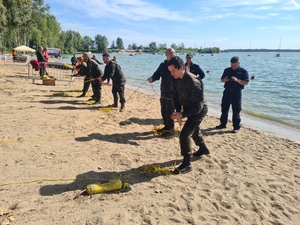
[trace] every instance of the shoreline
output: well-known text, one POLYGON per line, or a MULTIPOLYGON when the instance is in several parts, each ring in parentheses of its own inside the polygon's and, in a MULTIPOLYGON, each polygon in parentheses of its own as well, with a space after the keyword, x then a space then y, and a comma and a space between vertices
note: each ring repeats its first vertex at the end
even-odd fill
MULTIPOLYGON (((242 111, 241 114, 241 125, 245 128, 252 129, 259 132, 264 132, 269 135, 274 136, 285 139, 287 139, 300 145, 300 130, 294 127, 290 126, 270 120, 268 120, 253 116, 242 111)), ((126 88, 127 88, 133 91, 137 91, 142 93, 153 97, 159 100, 160 96, 159 97, 160 92, 155 93, 154 90, 148 90, 142 87, 147 81, 144 82, 142 86, 138 86, 134 84, 126 83, 126 88)), ((208 114, 206 115, 212 116, 219 119, 221 113, 221 109, 214 106, 210 106, 208 101, 208 114)), ((27 64, 21 63, 13 64, 15 63, 5 65, 5 61, 0 60, 5 66, 15 66, 19 67, 24 65, 27 71, 27 64)), ((229 123, 231 120, 232 114, 230 108, 228 119, 229 123)))
MULTIPOLYGON (((287 139, 298 144, 300 144, 300 131, 296 128, 292 127, 276 122, 264 119, 258 118, 260 117, 255 117, 245 113, 244 114, 242 110, 241 115, 241 125, 242 127, 252 129, 259 132, 263 132, 269 135, 279 137, 277 138, 287 139)), ((215 117, 215 118, 219 119, 221 113, 221 109, 217 109, 217 108, 213 106, 209 106, 209 102, 208 105, 208 113, 207 115, 215 117)), ((151 91, 141 88, 137 90, 142 93, 153 97, 159 100, 160 97, 156 94, 151 91)), ((132 84, 126 84, 127 88, 133 91, 135 91, 138 89, 136 87, 131 85, 132 84)), ((232 116, 231 109, 229 112, 228 120, 231 121, 232 116)), ((218 125, 217 123, 216 126, 218 125)))

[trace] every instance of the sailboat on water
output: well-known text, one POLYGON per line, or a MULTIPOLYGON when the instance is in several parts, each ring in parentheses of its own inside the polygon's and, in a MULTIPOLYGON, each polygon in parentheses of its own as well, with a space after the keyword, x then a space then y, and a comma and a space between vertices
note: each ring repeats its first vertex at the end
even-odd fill
MULTIPOLYGON (((249 51, 251 51, 251 40, 250 42, 249 51)), ((251 56, 251 54, 248 54, 248 56, 251 56)))
MULTIPOLYGON (((279 49, 280 51, 281 45, 281 39, 280 37, 279 49)), ((274 56, 276 57, 280 57, 280 53, 278 53, 274 56)))

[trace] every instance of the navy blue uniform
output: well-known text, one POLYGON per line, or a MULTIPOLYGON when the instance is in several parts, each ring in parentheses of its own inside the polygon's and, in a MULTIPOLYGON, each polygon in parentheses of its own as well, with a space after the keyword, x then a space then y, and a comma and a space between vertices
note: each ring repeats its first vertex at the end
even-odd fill
MULTIPOLYGON (((190 72, 197 76, 197 78, 202 80, 203 79, 205 78, 205 74, 198 64, 196 64, 192 62, 191 62, 190 66, 189 71, 190 72)), ((187 66, 187 63, 185 63, 185 66, 187 66)))
POLYGON ((237 79, 249 81, 249 76, 247 70, 243 69, 244 68, 239 67, 235 70, 234 70, 230 67, 225 69, 221 78, 221 79, 227 77, 231 80, 226 82, 225 81, 224 87, 225 89, 223 93, 222 101, 221 106, 221 111, 222 113, 220 119, 221 125, 226 126, 228 118, 228 112, 231 104, 232 108, 232 119, 234 130, 238 130, 240 127, 240 123, 241 119, 240 117, 240 113, 242 109, 242 89, 244 89, 244 85, 239 84, 239 83, 232 80, 231 77, 233 76, 237 78, 237 79))

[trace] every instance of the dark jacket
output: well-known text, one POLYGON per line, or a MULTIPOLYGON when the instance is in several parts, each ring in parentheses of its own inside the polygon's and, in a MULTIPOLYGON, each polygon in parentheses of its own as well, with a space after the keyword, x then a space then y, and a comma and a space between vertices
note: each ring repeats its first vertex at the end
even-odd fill
POLYGON ((238 91, 244 89, 244 85, 240 85, 240 84, 232 80, 231 79, 232 76, 236 77, 238 79, 245 80, 249 81, 249 76, 247 70, 243 69, 244 68, 239 67, 235 70, 231 70, 233 69, 230 67, 229 67, 225 69, 221 78, 221 79, 226 77, 226 76, 231 80, 226 82, 225 81, 224 87, 226 90, 233 91, 238 91))
POLYGON ((38 51, 36 52, 37 60, 37 61, 42 62, 46 62, 45 56, 44 55, 42 51, 38 51))
POLYGON ((98 78, 103 76, 103 72, 95 61, 91 59, 89 59, 86 63, 85 61, 81 63, 79 72, 77 73, 81 76, 86 76, 86 78, 98 78))
POLYGON ((106 65, 104 70, 104 74, 102 78, 103 81, 110 78, 111 80, 112 78, 113 83, 120 85, 125 85, 126 81, 126 79, 121 69, 120 65, 119 65, 115 62, 111 60, 110 61, 107 65, 106 65))
POLYGON ((202 81, 198 79, 191 73, 186 71, 182 79, 173 79, 172 86, 172 98, 174 107, 176 111, 177 112, 181 112, 181 107, 183 106, 182 118, 183 117, 191 117, 195 116, 196 118, 200 114, 202 110, 204 105, 206 105, 206 102, 204 98, 204 89, 202 81))
MULTIPOLYGON (((201 81, 203 78, 204 80, 205 74, 198 64, 196 64, 192 62, 191 63, 190 68, 190 72, 197 76, 198 80, 200 77, 201 81)), ((187 64, 186 62, 185 67, 187 64)))
POLYGON ((80 76, 87 76, 89 73, 88 69, 87 64, 86 62, 82 62, 80 65, 80 69, 78 73, 80 76))
POLYGON ((90 77, 94 78, 98 78, 103 76, 103 72, 100 67, 99 67, 97 62, 92 59, 90 59, 87 61, 87 65, 90 77))
POLYGON ((72 65, 76 65, 77 61, 76 57, 73 56, 71 59, 71 63, 72 65))
POLYGON ((166 59, 165 61, 161 63, 157 69, 151 77, 153 82, 162 78, 160 87, 161 91, 161 96, 164 97, 171 98, 171 85, 173 78, 168 68, 167 61, 166 59))

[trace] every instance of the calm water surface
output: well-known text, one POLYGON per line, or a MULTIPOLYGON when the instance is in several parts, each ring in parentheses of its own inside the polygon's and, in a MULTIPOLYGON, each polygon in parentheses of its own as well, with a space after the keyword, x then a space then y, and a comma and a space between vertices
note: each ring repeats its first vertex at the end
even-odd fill
MULTIPOLYGON (((249 53, 233 52, 229 53, 223 53, 212 56, 209 54, 199 55, 195 55, 193 61, 201 66, 206 75, 203 81, 205 85, 205 93, 206 99, 210 108, 220 111, 220 106, 223 90, 223 83, 220 82, 220 78, 225 68, 230 66, 229 62, 231 57, 236 55, 240 57, 241 62, 241 66, 247 70, 250 76, 255 76, 255 80, 250 80, 249 84, 243 91, 243 113, 261 119, 286 125, 300 130, 300 53, 281 52, 281 57, 275 57, 276 52, 253 52, 249 53)), ((139 88, 139 91, 146 92, 155 95, 159 95, 159 91, 160 81, 157 81, 152 84, 145 82, 148 77, 152 75, 159 65, 165 59, 165 55, 142 54, 133 56, 129 56, 129 54, 111 54, 111 56, 116 55, 118 64, 121 66, 127 80, 126 86, 134 90, 139 88)), ((71 55, 66 55, 62 60, 70 64, 71 55)), ((103 61, 101 54, 95 54, 99 61, 103 61)), ((180 53, 176 54, 185 60, 185 54, 180 53)), ((104 65, 100 67, 104 70, 104 65)))

